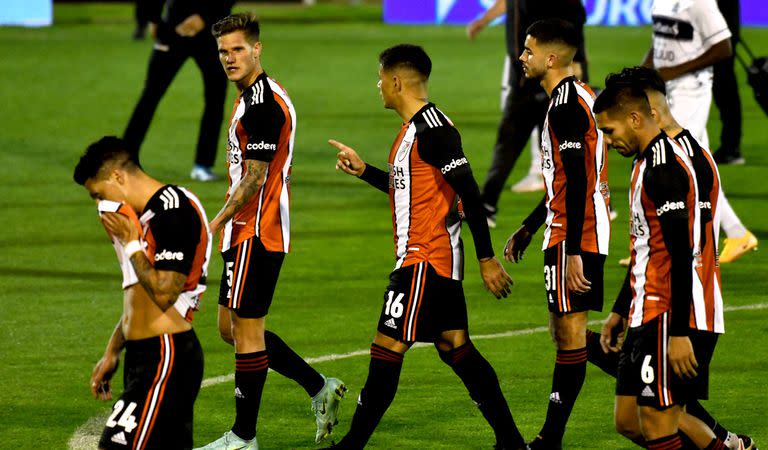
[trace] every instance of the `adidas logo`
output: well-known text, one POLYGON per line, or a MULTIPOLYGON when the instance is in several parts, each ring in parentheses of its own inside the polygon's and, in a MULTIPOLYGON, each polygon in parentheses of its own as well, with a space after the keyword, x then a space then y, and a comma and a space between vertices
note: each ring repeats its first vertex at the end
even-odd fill
POLYGON ((124 431, 120 431, 120 432, 112 436, 111 441, 121 445, 127 445, 127 441, 125 437, 124 431))
POLYGON ((655 397, 655 395, 653 391, 650 387, 651 386, 645 386, 645 387, 641 393, 641 396, 644 397, 655 397))
POLYGON ((552 392, 549 398, 550 403, 551 402, 559 404, 562 404, 562 402, 560 398, 559 392, 552 392))
POLYGON ((397 328, 397 326, 394 320, 394 318, 390 318, 383 324, 386 326, 395 329, 397 328))
POLYGON ((237 398, 244 399, 245 397, 240 390, 239 387, 236 387, 234 393, 235 398, 237 398))

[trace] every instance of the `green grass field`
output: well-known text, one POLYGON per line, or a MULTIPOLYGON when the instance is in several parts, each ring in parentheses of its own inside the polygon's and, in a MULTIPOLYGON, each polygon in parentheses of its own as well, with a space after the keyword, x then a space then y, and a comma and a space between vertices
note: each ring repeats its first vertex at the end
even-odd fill
MULTIPOLYGON (((0 120, 0 205, 3 232, 0 246, 0 449, 67 448, 74 434, 87 437, 100 433, 102 418, 110 405, 90 398, 88 379, 121 312, 120 274, 111 248, 86 192, 71 180, 74 163, 87 145, 104 134, 121 134, 142 87, 150 43, 130 41, 132 9, 124 5, 56 5, 56 26, 44 29, 0 28, 0 120)), ((385 47, 405 41, 424 45, 434 62, 430 96, 456 123, 479 182, 487 171, 499 116, 498 97, 503 48, 502 28, 486 30, 477 42, 468 42, 461 27, 392 27, 379 23, 377 9, 330 6, 311 9, 279 7, 255 8, 263 15, 263 62, 268 72, 289 90, 299 115, 293 178, 292 224, 293 250, 286 262, 267 324, 301 354, 313 358, 367 349, 372 338, 388 274, 393 266, 390 217, 385 196, 361 182, 334 172, 334 153, 325 141, 333 137, 351 145, 373 164, 383 164, 400 123, 396 114, 383 109, 376 90, 377 54, 385 47)), ((530 329, 545 325, 547 316, 541 281, 541 257, 536 240, 522 265, 506 265, 516 282, 512 297, 499 302, 482 289, 468 232, 465 228, 468 260, 465 287, 473 336, 519 331, 505 336, 488 336, 475 342, 496 369, 516 420, 526 438, 532 438, 543 424, 555 351, 546 333, 530 329)), ((768 391, 765 380, 768 363, 768 257, 763 249, 723 268, 724 289, 727 329, 713 361, 711 399, 704 404, 731 430, 749 434, 768 447, 768 391)), ((491 448, 493 435, 457 379, 429 347, 408 352, 397 397, 370 442, 371 448, 491 448)), ((160 107, 141 153, 146 170, 161 180, 185 185, 198 194, 211 216, 221 207, 226 183, 205 184, 188 181, 202 103, 202 86, 198 72, 190 62, 179 75, 160 107)), ((724 190, 744 222, 763 242, 768 242, 768 153, 768 121, 743 82, 745 167, 721 167, 724 190)), ((314 448, 314 421, 305 392, 273 372, 268 379, 259 420, 259 441, 265 449, 314 448)), ((633 448, 612 429, 613 381, 592 366, 565 435, 566 449, 633 448)), ((650 29, 588 28, 587 35, 592 77, 598 84, 608 72, 639 63, 650 39, 650 29)), ((194 324, 205 351, 207 379, 233 373, 232 349, 220 340, 216 329, 216 298, 222 263, 216 254, 210 268, 210 289, 194 324)), ((610 181, 619 218, 613 224, 612 252, 606 265, 606 304, 610 306, 624 276, 616 261, 627 253, 626 194, 629 162, 610 152, 610 181)), ((201 445, 221 435, 233 421, 232 380, 204 386, 196 403, 195 442, 201 445)), ((344 379, 350 388, 337 434, 345 433, 368 367, 368 356, 353 356, 316 363, 318 371, 344 379)), ((502 197, 499 226, 492 234, 497 251, 539 199, 539 194, 507 194, 502 197)), ((746 29, 744 34, 760 54, 768 53, 768 30, 746 29)), ((508 182, 513 183, 528 170, 525 155, 508 182)), ((710 131, 713 142, 719 134, 717 110, 713 107, 710 131)), ((224 172, 223 143, 216 170, 224 172)))

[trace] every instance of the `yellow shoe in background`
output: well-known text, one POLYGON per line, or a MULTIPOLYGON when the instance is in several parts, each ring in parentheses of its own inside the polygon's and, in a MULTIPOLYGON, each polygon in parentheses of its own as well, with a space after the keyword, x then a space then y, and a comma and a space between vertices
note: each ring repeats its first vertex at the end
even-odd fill
POLYGON ((723 248, 719 258, 719 263, 729 263, 735 261, 747 253, 747 252, 757 250, 758 241, 754 234, 749 231, 747 231, 744 236, 737 238, 725 238, 723 248))

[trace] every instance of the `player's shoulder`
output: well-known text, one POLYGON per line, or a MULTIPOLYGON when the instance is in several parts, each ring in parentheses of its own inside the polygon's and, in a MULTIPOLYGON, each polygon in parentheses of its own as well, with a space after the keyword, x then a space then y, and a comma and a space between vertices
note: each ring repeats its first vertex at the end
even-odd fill
MULTIPOLYGON (((579 100, 580 93, 578 89, 584 89, 584 85, 573 77, 568 77, 559 83, 552 91, 550 113, 558 114, 563 112, 578 113, 584 110, 579 100)), ((592 95, 591 91, 587 91, 587 95, 592 95)))
POLYGON ((150 199, 145 208, 145 214, 150 213, 154 216, 184 216, 194 212, 194 208, 192 204, 192 200, 185 189, 174 185, 168 184, 159 189, 150 199))
POLYGON ((411 120, 411 122, 416 128, 416 135, 427 133, 440 133, 455 130, 453 123, 442 111, 433 104, 430 103, 426 105, 415 114, 411 120))
POLYGON ((244 90, 241 96, 247 111, 265 109, 261 106, 269 105, 275 101, 273 91, 272 85, 269 78, 263 71, 248 88, 244 90))

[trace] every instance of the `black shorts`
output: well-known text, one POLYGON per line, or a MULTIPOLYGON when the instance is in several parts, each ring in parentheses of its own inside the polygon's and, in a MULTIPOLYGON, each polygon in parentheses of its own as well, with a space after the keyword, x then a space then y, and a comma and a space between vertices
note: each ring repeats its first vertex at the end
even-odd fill
POLYGON ((167 334, 145 339, 126 342, 124 378, 125 390, 114 405, 99 442, 99 449, 192 449, 193 406, 201 385, 203 370, 203 353, 193 329, 182 333, 167 334))
POLYGON ((603 305, 603 269, 606 256, 601 254, 583 252, 581 255, 584 274, 585 278, 591 282, 591 290, 583 295, 571 292, 567 289, 566 272, 566 264, 565 241, 549 248, 544 251, 544 281, 549 311, 558 314, 564 314, 589 310, 602 311, 603 305))
POLYGON ((692 330, 690 338, 698 365, 696 369, 697 376, 691 379, 679 378, 668 363, 668 328, 669 324, 668 313, 664 313, 649 322, 638 327, 629 329, 619 357, 616 391, 616 395, 637 397, 637 403, 641 406, 650 406, 662 410, 674 405, 684 405, 689 401, 696 399, 704 400, 708 398, 709 367, 718 338, 716 333, 692 330))
POLYGON ((398 269, 390 273, 390 282, 384 295, 384 303, 378 324, 378 331, 399 341, 408 342, 420 341, 425 342, 433 342, 438 339, 441 333, 448 330, 466 330, 468 326, 465 298, 461 281, 455 280, 438 275, 433 267, 427 261, 398 269))
POLYGON ((258 237, 253 237, 222 253, 224 265, 219 294, 219 304, 235 311, 239 317, 248 318, 260 318, 266 316, 270 307, 285 254, 281 252, 273 252, 266 250, 258 237))

